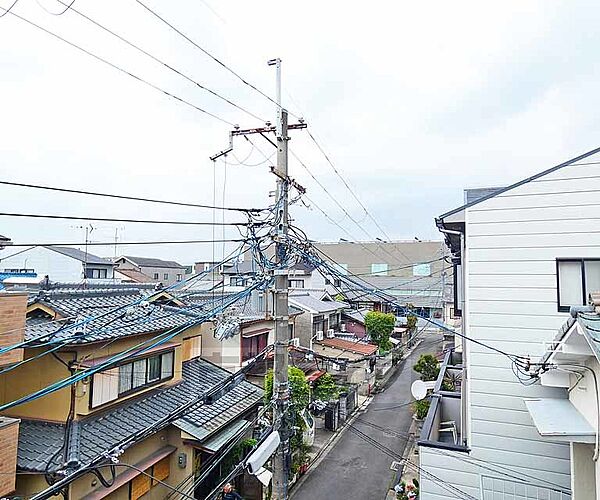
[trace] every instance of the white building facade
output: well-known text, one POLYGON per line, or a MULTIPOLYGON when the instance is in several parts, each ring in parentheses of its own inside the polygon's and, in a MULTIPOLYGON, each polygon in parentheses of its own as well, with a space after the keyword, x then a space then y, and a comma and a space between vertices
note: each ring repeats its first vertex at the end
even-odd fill
POLYGON ((462 316, 462 334, 480 343, 462 341, 462 380, 460 394, 447 394, 442 391, 434 397, 420 440, 421 478, 421 499, 436 500, 464 494, 466 498, 489 499, 572 498, 569 443, 553 442, 540 437, 523 399, 564 397, 563 390, 539 385, 525 386, 517 379, 511 359, 500 352, 539 359, 544 351, 544 343, 551 341, 568 316, 568 306, 584 304, 586 295, 600 281, 600 268, 593 259, 600 259, 600 233, 595 215, 600 213, 600 169, 598 149, 511 186, 500 189, 438 218, 437 223, 451 248, 456 269, 455 314, 462 316), (455 432, 445 433, 453 424, 455 432), (450 494, 453 487, 462 493, 450 494))

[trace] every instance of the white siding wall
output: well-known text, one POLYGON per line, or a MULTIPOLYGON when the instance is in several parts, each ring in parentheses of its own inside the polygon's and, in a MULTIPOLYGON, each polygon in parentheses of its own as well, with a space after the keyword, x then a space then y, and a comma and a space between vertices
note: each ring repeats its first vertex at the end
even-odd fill
MULTIPOLYGON (((469 336, 507 352, 538 357, 544 352, 542 342, 551 340, 568 315, 557 311, 556 258, 600 257, 600 165, 576 166, 572 165, 513 189, 470 208, 466 213, 467 245, 466 259, 467 332, 469 336)), ((468 391, 468 418, 470 455, 564 487, 570 487, 569 444, 550 443, 539 436, 523 403, 523 398, 540 397, 561 397, 562 391, 537 385, 526 387, 520 384, 512 372, 510 362, 506 357, 470 342, 466 357, 469 372, 468 391)), ((432 457, 422 448, 422 465, 428 464, 434 474, 472 494, 480 486, 480 474, 488 473, 447 457, 432 457)), ((426 483, 422 491, 422 500, 449 498, 435 492, 426 483)), ((600 160, 600 155, 584 160, 588 162, 600 160)))
POLYGON ((35 247, 17 254, 11 257, 2 257, 12 251, 8 248, 0 253, 0 269, 3 270, 7 268, 23 268, 34 269, 38 276, 43 277, 47 274, 52 281, 72 282, 81 281, 83 278, 83 268, 81 262, 51 250, 41 247, 35 247))

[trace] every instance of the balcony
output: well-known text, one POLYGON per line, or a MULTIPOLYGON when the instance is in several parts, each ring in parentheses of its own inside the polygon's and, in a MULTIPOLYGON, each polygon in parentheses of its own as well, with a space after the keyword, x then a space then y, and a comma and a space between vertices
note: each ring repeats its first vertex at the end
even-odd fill
POLYGON ((462 354, 452 350, 447 352, 441 365, 439 374, 430 398, 431 403, 423 425, 418 443, 419 446, 438 448, 449 450, 468 452, 462 434, 462 406, 461 402, 462 366, 462 354))

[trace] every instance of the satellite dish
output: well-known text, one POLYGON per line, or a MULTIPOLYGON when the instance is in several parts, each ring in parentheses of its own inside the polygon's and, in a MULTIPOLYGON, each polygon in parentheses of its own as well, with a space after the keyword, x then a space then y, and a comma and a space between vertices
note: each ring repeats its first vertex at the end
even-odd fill
POLYGON ((427 394, 427 386, 423 381, 419 380, 415 380, 411 386, 411 392, 415 400, 421 400, 425 398, 427 394))

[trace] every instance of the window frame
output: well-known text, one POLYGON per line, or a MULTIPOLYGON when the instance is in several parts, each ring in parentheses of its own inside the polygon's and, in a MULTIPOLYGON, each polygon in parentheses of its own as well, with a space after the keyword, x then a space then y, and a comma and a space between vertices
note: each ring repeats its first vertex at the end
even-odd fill
POLYGON ((587 297, 588 293, 586 289, 587 288, 585 266, 585 262, 599 262, 600 258, 556 258, 556 286, 557 308, 558 312, 569 312, 571 306, 561 305, 560 298, 560 262, 571 262, 579 263, 580 267, 582 291, 582 305, 587 304, 587 297))
POLYGON ((370 275, 373 276, 388 276, 389 268, 389 264, 387 263, 371 263, 371 271, 370 275), (376 266, 380 268, 380 270, 375 270, 376 266))
MULTIPOLYGON (((175 372, 175 349, 169 349, 164 351, 133 359, 110 368, 111 369, 119 368, 118 394, 116 398, 94 406, 93 404, 94 382, 94 375, 91 376, 89 406, 89 408, 95 410, 118 401, 122 398, 160 384, 174 378, 175 372), (126 365, 131 365, 130 385, 130 389, 120 392, 120 371, 121 367, 126 365), (134 382, 135 371, 133 368, 134 363, 145 360, 145 368, 144 383, 134 387, 134 382), (156 357, 159 359, 159 378, 149 381, 149 359, 156 357), (163 355, 172 353, 170 373, 167 377, 162 378, 163 370, 163 355)), ((97 373, 102 373, 110 369, 106 369, 97 373)))
POLYGON ((169 273, 163 273, 163 280, 168 280, 169 278, 169 273))
POLYGON ((153 279, 158 280, 159 278, 159 273, 155 273, 157 272, 153 273, 153 279))

